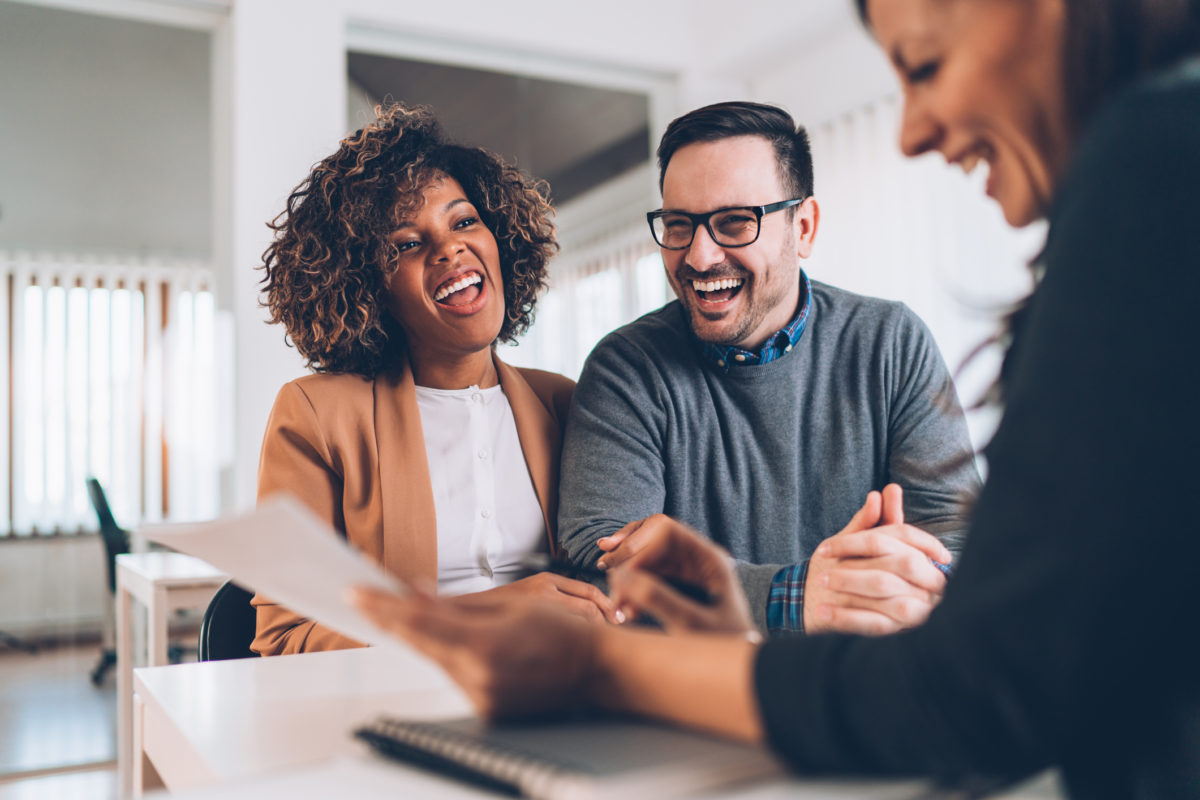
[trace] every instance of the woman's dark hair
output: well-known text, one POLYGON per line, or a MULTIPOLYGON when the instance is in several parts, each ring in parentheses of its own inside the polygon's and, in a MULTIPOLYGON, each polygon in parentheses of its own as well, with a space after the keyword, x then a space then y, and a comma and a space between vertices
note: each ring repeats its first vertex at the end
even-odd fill
POLYGON ((763 104, 737 101, 713 104, 690 112, 672 121, 663 135, 657 150, 661 189, 669 161, 680 148, 698 142, 711 142, 733 137, 751 135, 763 137, 774 147, 781 182, 789 198, 809 198, 813 192, 813 168, 810 146, 806 130, 796 124, 787 112, 777 107, 763 104))
POLYGON ((269 309, 271 322, 284 324, 289 343, 296 347, 314 372, 355 373, 372 378, 404 348, 404 334, 387 307, 387 279, 394 270, 398 253, 388 237, 401 218, 419 206, 423 189, 443 174, 455 178, 497 241, 506 309, 498 339, 511 342, 529 327, 536 298, 545 285, 548 261, 556 250, 550 208, 540 186, 488 151, 449 143, 429 108, 393 104, 376 109, 377 120, 343 140, 335 153, 318 163, 288 198, 285 210, 268 224, 276 236, 263 255, 263 305, 269 309))
MULTIPOLYGON (((1065 0, 1066 15, 1064 48, 1065 94, 1073 127, 1079 132, 1104 102, 1117 91, 1140 76, 1167 66, 1190 54, 1200 51, 1200 3, 1196 0, 1065 0)), ((855 0, 857 11, 865 26, 871 26, 866 7, 868 0, 855 0)))
POLYGON ((1141 75, 1163 68, 1200 49, 1200 4, 1193 0, 1066 0, 1067 17, 1064 47, 1065 89, 1072 120, 1079 130, 1112 94, 1141 75))

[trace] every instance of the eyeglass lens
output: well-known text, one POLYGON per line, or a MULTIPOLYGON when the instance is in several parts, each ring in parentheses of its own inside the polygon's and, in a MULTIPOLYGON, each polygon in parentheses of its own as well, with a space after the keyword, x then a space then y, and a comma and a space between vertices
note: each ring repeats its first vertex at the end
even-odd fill
MULTIPOLYGON (((752 210, 748 209, 729 209, 715 212, 708 217, 708 225, 711 235, 716 243, 722 245, 744 245, 755 241, 758 234, 759 222, 758 216, 752 210)), ((667 248, 684 248, 691 244, 694 234, 694 227, 692 219, 686 216, 677 214, 666 214, 654 218, 653 223, 654 234, 660 245, 667 248)))

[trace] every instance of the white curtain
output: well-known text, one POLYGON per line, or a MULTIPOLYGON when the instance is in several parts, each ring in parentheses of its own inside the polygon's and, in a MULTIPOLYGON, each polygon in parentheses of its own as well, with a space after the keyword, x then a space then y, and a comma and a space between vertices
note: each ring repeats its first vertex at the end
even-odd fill
POLYGON ((5 535, 23 536, 94 529, 96 522, 86 494, 85 477, 94 475, 103 485, 118 522, 128 528, 148 520, 209 518, 218 511, 214 311, 210 267, 197 263, 137 258, 0 252, 0 331, 10 355, 3 397, 3 457, 0 461, 0 530, 5 535))

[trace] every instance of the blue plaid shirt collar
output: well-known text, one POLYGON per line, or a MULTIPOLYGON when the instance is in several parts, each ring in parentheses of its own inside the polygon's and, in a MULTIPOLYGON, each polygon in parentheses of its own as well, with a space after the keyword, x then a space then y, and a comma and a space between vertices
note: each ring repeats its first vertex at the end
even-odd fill
POLYGON ((756 351, 745 350, 736 346, 727 346, 702 341, 693 337, 696 342, 702 357, 723 373, 726 373, 735 366, 748 366, 765 364, 778 359, 790 352, 800 339, 804 332, 811 307, 811 282, 802 269, 800 273, 802 288, 802 301, 795 317, 784 327, 768 338, 761 348, 756 351))

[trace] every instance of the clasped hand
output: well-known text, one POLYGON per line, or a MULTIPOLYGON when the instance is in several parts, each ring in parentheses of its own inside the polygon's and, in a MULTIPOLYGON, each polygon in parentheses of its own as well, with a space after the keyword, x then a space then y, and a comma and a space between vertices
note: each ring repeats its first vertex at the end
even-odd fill
MULTIPOLYGON (((835 631, 874 635, 886 634, 922 623, 942 596, 946 577, 930 560, 948 564, 952 555, 933 535, 903 523, 902 487, 891 483, 880 492, 870 492, 863 505, 843 530, 825 540, 811 557, 807 572, 803 613, 805 629, 810 633, 835 631)), ((662 514, 630 523, 612 536, 599 539, 598 546, 606 552, 597 564, 609 570, 612 599, 627 617, 649 612, 669 630, 753 631, 748 607, 729 554, 687 526, 662 514), (715 599, 708 607, 689 600, 664 581, 665 577, 701 586, 715 599)))
POLYGON ((949 564, 952 556, 942 543, 929 533, 903 523, 902 488, 890 483, 880 492, 872 492, 847 526, 818 547, 809 561, 805 589, 803 615, 805 630, 809 633, 835 631, 874 635, 885 634, 922 624, 942 597, 946 576, 931 561, 949 564))

